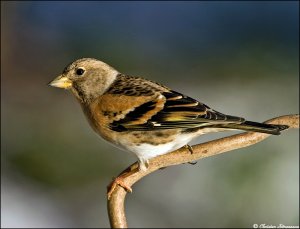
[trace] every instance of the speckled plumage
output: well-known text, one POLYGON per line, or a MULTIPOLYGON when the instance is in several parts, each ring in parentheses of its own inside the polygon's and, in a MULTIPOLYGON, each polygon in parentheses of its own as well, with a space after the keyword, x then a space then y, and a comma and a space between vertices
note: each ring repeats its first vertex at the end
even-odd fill
POLYGON ((116 79, 109 89, 106 93, 111 94, 115 94, 133 96, 151 96, 157 93, 158 92, 169 91, 170 89, 162 85, 152 81, 139 77, 130 76, 123 74, 118 74, 116 79))
POLYGON ((288 127, 287 126, 271 125, 247 121, 243 118, 223 114, 212 109, 206 105, 194 99, 172 90, 155 82, 138 77, 129 76, 121 73, 108 65, 98 60, 90 58, 84 58, 76 61, 67 66, 61 75, 51 82, 50 85, 71 90, 80 103, 87 118, 93 129, 101 136, 118 147, 134 153, 139 159, 141 169, 146 169, 147 161, 151 158, 177 149, 185 145, 194 138, 205 133, 214 132, 229 129, 237 129, 249 131, 254 131, 272 134, 280 134, 280 131, 288 127))

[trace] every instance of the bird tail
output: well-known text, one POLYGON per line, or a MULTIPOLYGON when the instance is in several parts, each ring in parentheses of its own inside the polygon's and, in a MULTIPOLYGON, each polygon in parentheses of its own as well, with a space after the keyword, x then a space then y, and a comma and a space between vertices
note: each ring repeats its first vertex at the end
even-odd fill
POLYGON ((280 132, 290 127, 286 125, 279 125, 267 124, 249 121, 244 121, 243 123, 237 124, 234 123, 230 124, 222 125, 222 128, 236 129, 248 131, 265 133, 270 134, 276 135, 280 135, 280 132))

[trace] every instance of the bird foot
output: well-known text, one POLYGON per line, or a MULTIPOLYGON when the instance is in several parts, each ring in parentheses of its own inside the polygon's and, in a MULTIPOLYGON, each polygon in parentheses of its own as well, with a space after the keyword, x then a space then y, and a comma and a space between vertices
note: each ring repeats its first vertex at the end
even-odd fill
POLYGON ((188 144, 183 147, 187 149, 188 149, 191 154, 193 154, 194 153, 193 148, 189 145, 188 144))
MULTIPOLYGON (((183 147, 187 149, 188 149, 191 154, 193 154, 194 153, 193 148, 189 145, 188 144, 183 147)), ((193 162, 187 162, 192 165, 193 165, 197 164, 197 161, 193 162)))
POLYGON ((118 186, 124 187, 125 191, 132 193, 132 189, 130 185, 126 184, 125 179, 135 173, 139 171, 139 167, 137 163, 135 163, 129 167, 125 170, 116 178, 114 178, 112 182, 107 186, 107 196, 108 200, 110 199, 113 193, 118 186))
POLYGON ((124 178, 122 177, 116 177, 118 178, 114 178, 112 182, 108 185, 107 190, 107 196, 108 200, 110 199, 112 194, 118 185, 124 188, 125 190, 126 191, 132 193, 132 188, 124 182, 124 178))

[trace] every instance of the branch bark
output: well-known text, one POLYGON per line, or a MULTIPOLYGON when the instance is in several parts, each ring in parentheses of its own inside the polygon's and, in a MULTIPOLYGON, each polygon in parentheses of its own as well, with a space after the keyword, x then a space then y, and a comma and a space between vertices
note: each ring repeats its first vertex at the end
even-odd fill
MULTIPOLYGON (((145 176, 161 168, 189 162, 216 155, 222 153, 245 147, 255 144, 265 139, 271 135, 268 134, 252 132, 247 132, 226 137, 203 143, 193 146, 193 154, 191 154, 189 150, 182 148, 170 153, 156 157, 150 160, 147 171, 139 171, 125 178, 124 181, 127 185, 131 186, 145 176)), ((127 228, 127 222, 124 207, 124 203, 127 192, 121 186, 117 186, 112 193, 110 198, 107 203, 110 224, 112 228, 127 228)), ((286 115, 271 119, 264 123, 287 125, 291 128, 299 128, 299 114, 295 115, 286 115)), ((136 162, 126 169, 121 174, 138 166, 136 162)))

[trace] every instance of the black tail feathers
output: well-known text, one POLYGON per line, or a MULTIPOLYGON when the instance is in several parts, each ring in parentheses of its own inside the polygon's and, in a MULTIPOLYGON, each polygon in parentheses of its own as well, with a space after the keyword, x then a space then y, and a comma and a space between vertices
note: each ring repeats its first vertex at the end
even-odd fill
POLYGON ((266 134, 280 135, 280 132, 290 127, 286 125, 277 125, 261 123, 249 121, 244 121, 243 123, 237 124, 232 124, 224 125, 223 128, 237 129, 242 130, 255 132, 268 133, 266 134))
POLYGON ((253 131, 257 132, 268 133, 276 135, 280 135, 280 132, 290 127, 286 125, 277 125, 261 123, 249 121, 246 121, 240 125, 249 127, 248 126, 253 128, 253 131))

